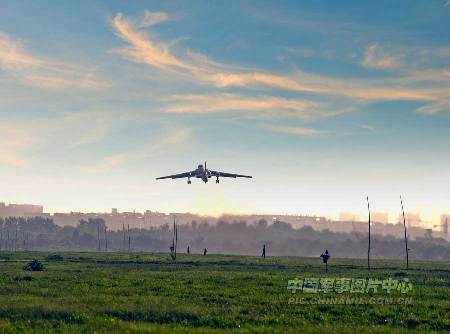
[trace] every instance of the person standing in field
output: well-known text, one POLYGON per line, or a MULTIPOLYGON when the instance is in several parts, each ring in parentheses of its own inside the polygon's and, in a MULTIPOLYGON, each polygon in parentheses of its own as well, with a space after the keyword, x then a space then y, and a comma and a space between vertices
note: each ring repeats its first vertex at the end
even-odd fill
POLYGON ((206 256, 207 254, 207 250, 205 247, 204 250, 203 255, 206 256))
POLYGON ((187 255, 190 255, 190 247, 188 244, 187 251, 187 255))
POLYGON ((264 243, 262 251, 262 255, 261 255, 265 260, 266 256, 266 246, 264 243))
POLYGON ((328 272, 328 266, 327 264, 330 257, 331 257, 327 249, 326 248, 325 252, 320 255, 320 256, 325 264, 326 266, 326 272, 328 272))

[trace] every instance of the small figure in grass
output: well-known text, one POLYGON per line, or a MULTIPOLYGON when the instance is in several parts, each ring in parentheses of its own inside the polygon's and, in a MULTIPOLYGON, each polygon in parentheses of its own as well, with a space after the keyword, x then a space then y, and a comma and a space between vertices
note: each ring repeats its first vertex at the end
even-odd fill
POLYGON ((207 254, 207 250, 205 247, 204 250, 203 255, 206 256, 207 254))
POLYGON ((174 246, 170 246, 170 255, 173 260, 174 260, 176 259, 175 248, 174 246))
POLYGON ((266 256, 266 246, 264 243, 262 251, 262 255, 261 255, 265 260, 266 256))
POLYGON ((325 250, 325 252, 320 255, 320 256, 325 264, 326 266, 326 272, 328 272, 328 266, 327 264, 330 257, 331 257, 328 251, 329 250, 325 250))
POLYGON ((188 244, 187 249, 187 255, 190 255, 190 247, 188 244))
POLYGON ((29 271, 43 271, 44 269, 44 267, 42 263, 38 260, 33 260, 23 267, 24 270, 29 271))

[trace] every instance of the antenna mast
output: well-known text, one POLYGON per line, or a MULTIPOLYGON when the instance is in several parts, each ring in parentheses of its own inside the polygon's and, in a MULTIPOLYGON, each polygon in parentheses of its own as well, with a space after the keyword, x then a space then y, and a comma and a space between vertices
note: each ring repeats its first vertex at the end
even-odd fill
POLYGON ((402 197, 400 196, 402 210, 404 229, 404 238, 405 242, 406 260, 406 268, 408 271, 409 267, 409 252, 408 245, 407 232, 405 215, 403 203, 402 197))
POLYGON ((367 261, 367 265, 369 271, 370 269, 370 260, 371 242, 371 217, 369 199, 367 195, 367 199, 368 217, 368 246, 367 261))
POLYGON ((105 250, 107 253, 108 249, 108 244, 107 231, 107 227, 105 223, 105 250))
POLYGON ((124 252, 125 250, 125 242, 126 244, 125 237, 125 230, 124 221, 123 224, 123 228, 122 230, 123 234, 122 232, 123 236, 123 243, 122 248, 124 252))
POLYGON ((176 223, 175 228, 175 257, 176 259, 177 251, 178 235, 178 227, 176 223))
POLYGON ((128 252, 132 251, 131 250, 131 241, 130 230, 130 226, 128 223, 128 252))
POLYGON ((101 222, 97 221, 97 230, 98 234, 97 232, 98 242, 98 250, 100 253, 101 249, 100 236, 100 223, 101 222))

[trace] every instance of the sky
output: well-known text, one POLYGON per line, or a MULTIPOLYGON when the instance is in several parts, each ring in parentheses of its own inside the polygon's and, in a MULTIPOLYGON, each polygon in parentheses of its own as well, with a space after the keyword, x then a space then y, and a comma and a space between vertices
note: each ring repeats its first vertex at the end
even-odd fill
POLYGON ((403 195, 406 211, 419 213, 430 225, 438 222, 440 213, 450 212, 450 2, 444 0, 422 1, 207 1, 146 1, 124 2, 98 1, 18 1, 0 1, 0 201, 42 204, 49 212, 74 211, 141 210, 148 209, 166 212, 192 212, 205 214, 236 213, 313 214, 335 217, 341 212, 354 212, 363 216, 367 213, 366 195, 370 198, 372 210, 389 213, 394 222, 400 212, 399 194, 403 195), (254 175, 252 179, 223 179, 219 185, 194 180, 190 186, 183 180, 156 181, 155 177, 192 170, 205 160, 210 169, 254 175))

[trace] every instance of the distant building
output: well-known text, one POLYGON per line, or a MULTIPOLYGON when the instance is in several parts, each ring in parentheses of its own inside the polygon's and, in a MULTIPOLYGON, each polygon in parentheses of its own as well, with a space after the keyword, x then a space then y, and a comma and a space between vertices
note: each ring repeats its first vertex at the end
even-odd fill
MULTIPOLYGON (((406 223, 408 227, 419 227, 422 225, 422 221, 419 213, 405 213, 405 217, 406 223)), ((404 215, 400 214, 398 219, 398 223, 401 224, 403 224, 403 216, 404 215)))
POLYGON ((388 213, 380 212, 373 212, 375 213, 371 213, 371 221, 375 223, 381 223, 385 224, 389 223, 389 215, 388 213))
POLYGON ((347 212, 341 212, 339 215, 339 221, 345 221, 349 222, 354 221, 360 221, 360 216, 356 214, 347 212))
MULTIPOLYGON (((240 221, 245 221, 248 223, 255 223, 261 220, 264 220, 269 223, 282 222, 291 224, 295 228, 300 228, 304 226, 317 226, 324 223, 328 223, 328 218, 320 216, 296 215, 279 215, 275 216, 270 214, 254 214, 250 215, 236 214, 224 214, 219 217, 219 220, 231 222, 240 221)), ((198 219, 201 218, 202 220, 207 219, 217 220, 211 217, 203 217, 192 215, 192 218, 198 219)))
POLYGON ((11 204, 7 205, 4 203, 0 203, 0 217, 25 217, 44 216, 43 210, 43 206, 38 205, 24 204, 11 204))
MULTIPOLYGON (((268 226, 278 221, 290 224, 292 228, 299 229, 310 227, 318 231, 326 231, 345 233, 359 233, 364 234, 368 232, 367 216, 360 221, 361 216, 351 213, 340 213, 338 222, 321 216, 293 215, 253 214, 248 215, 230 214, 224 214, 220 218, 189 213, 172 213, 168 214, 155 211, 147 210, 143 213, 137 212, 119 212, 116 208, 112 208, 110 212, 102 213, 91 213, 77 212, 48 214, 43 212, 43 207, 39 205, 21 204, 7 204, 0 202, 0 218, 13 217, 32 217, 39 216, 52 218, 55 224, 62 226, 77 226, 81 220, 85 220, 99 218, 104 220, 109 230, 121 230, 125 228, 149 229, 166 224, 172 224, 174 214, 180 225, 187 224, 191 225, 192 222, 213 224, 221 221, 244 224, 256 224, 261 221, 266 221, 268 226)), ((419 214, 407 213, 406 218, 408 229, 408 234, 411 238, 432 236, 445 239, 450 241, 450 236, 448 232, 448 224, 450 220, 450 214, 441 215, 441 223, 433 226, 436 230, 431 233, 424 228, 425 224, 421 219, 419 214)), ((377 235, 391 235, 402 238, 404 232, 402 215, 399 216, 398 224, 388 224, 388 213, 372 213, 371 218, 373 225, 372 233, 377 235)))
POLYGON ((450 214, 445 214, 441 215, 441 224, 440 226, 443 233, 448 235, 450 218, 450 214))

